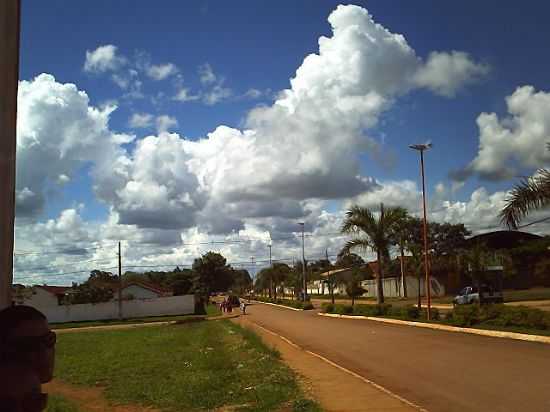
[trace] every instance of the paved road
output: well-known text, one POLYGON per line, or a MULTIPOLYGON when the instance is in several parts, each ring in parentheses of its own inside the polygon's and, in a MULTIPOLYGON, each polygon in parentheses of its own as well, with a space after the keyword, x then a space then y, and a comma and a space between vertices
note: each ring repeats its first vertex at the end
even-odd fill
POLYGON ((372 321, 325 318, 311 312, 298 312, 266 305, 256 304, 248 307, 247 312, 250 320, 286 337, 303 347, 319 354, 377 383, 432 412, 473 411, 499 411, 550 412, 550 345, 423 329, 406 326, 390 325, 372 321))

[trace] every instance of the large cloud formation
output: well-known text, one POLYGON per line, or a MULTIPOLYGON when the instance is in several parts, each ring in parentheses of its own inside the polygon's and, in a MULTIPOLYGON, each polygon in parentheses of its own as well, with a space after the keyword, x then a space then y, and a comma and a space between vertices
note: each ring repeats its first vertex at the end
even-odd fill
MULTIPOLYGON (((90 166, 96 197, 108 205, 110 212, 109 227, 130 228, 136 239, 146 241, 145 229, 158 241, 159 230, 170 234, 171 239, 178 238, 177 233, 206 233, 217 234, 242 233, 252 230, 288 233, 297 218, 312 223, 326 222, 336 228, 339 220, 326 214, 317 206, 324 200, 364 196, 382 186, 372 178, 361 174, 359 161, 362 155, 380 153, 379 145, 368 132, 399 97, 416 88, 426 88, 442 96, 452 97, 464 86, 477 80, 487 72, 488 66, 472 61, 467 54, 459 52, 433 52, 426 61, 418 56, 402 35, 393 33, 375 22, 367 10, 357 6, 338 6, 328 17, 333 35, 319 38, 319 52, 307 56, 290 81, 290 88, 280 92, 271 106, 257 107, 248 113, 242 130, 221 125, 203 138, 192 141, 169 131, 165 121, 156 134, 139 139, 132 150, 124 148, 134 137, 110 131, 109 118, 115 106, 100 108, 91 106, 87 95, 72 84, 62 84, 46 74, 20 84, 18 165, 17 195, 19 216, 38 216, 52 187, 67 181, 83 167, 90 166)), ((116 46, 87 53, 86 70, 96 72, 113 71, 127 61, 116 55, 116 46)), ((151 117, 131 120, 142 126, 153 124, 151 117)), ((153 78, 165 77, 165 71, 159 71, 153 78)), ((205 82, 216 81, 205 74, 205 82)))
POLYGON ((74 84, 59 84, 52 75, 41 74, 32 81, 21 81, 19 85, 18 108, 17 174, 16 195, 17 217, 37 216, 42 210, 47 192, 54 192, 57 185, 65 183, 82 167, 89 164, 93 167, 93 174, 100 179, 109 174, 108 170, 111 164, 123 151, 119 145, 132 141, 134 136, 116 133, 108 128, 109 115, 115 110, 116 106, 98 108, 90 106, 87 94, 78 90, 74 84))
POLYGON ((533 86, 524 86, 517 89, 505 99, 509 115, 501 119, 494 113, 483 113, 478 116, 477 123, 479 130, 479 147, 478 154, 464 170, 454 173, 453 177, 458 180, 463 180, 474 173, 487 180, 506 180, 518 174, 518 168, 527 168, 532 169, 545 166, 550 160, 550 152, 546 149, 550 139, 550 93, 535 90, 533 86))

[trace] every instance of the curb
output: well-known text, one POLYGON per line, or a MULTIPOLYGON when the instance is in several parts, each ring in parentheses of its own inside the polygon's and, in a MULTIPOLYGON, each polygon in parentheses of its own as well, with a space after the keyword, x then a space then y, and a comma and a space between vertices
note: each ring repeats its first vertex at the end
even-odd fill
POLYGON ((272 303, 259 301, 251 300, 251 302, 262 304, 264 304, 279 307, 296 311, 303 311, 305 310, 282 305, 272 303))
POLYGON ((364 320, 368 320, 399 325, 404 325, 430 329, 459 333, 465 333, 491 337, 502 338, 550 344, 550 336, 532 335, 513 332, 497 331, 480 329, 451 326, 399 320, 395 319, 375 317, 345 315, 322 313, 318 313, 319 316, 338 318, 364 320))
POLYGON ((277 337, 296 349, 300 350, 352 376, 372 386, 378 390, 412 408, 422 412, 428 412, 427 410, 416 404, 382 386, 369 379, 342 366, 319 354, 304 348, 285 337, 264 327, 253 321, 247 320, 252 324, 270 334, 277 337))

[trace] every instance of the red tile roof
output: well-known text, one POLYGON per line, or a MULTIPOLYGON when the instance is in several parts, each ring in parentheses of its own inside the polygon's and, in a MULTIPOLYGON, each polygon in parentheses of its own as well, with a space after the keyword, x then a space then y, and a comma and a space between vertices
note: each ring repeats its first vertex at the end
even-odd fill
POLYGON ((68 286, 58 286, 42 285, 38 285, 34 287, 38 287, 41 288, 52 294, 57 296, 61 295, 65 295, 65 293, 72 287, 68 286))
POLYGON ((125 283, 122 288, 123 289, 133 285, 141 287, 149 290, 162 296, 172 293, 170 290, 161 288, 157 286, 147 282, 141 281, 132 281, 125 283))

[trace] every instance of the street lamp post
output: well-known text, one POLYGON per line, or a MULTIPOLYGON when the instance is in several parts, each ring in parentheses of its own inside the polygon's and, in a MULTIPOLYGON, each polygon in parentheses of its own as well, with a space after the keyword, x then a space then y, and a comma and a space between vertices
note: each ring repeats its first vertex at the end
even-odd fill
POLYGON ((305 252, 304 237, 305 223, 303 222, 299 222, 301 223, 297 223, 302 227, 302 264, 303 284, 304 291, 303 298, 304 303, 307 299, 307 283, 306 279, 305 258, 305 252))
POLYGON ((421 173, 422 183, 423 212, 423 230, 424 252, 425 280, 425 286, 427 301, 427 319, 431 320, 431 292, 430 277, 428 261, 428 251, 427 228, 426 205, 425 183, 424 162, 424 152, 432 147, 432 143, 427 143, 423 144, 418 144, 408 145, 412 149, 420 152, 421 173))

